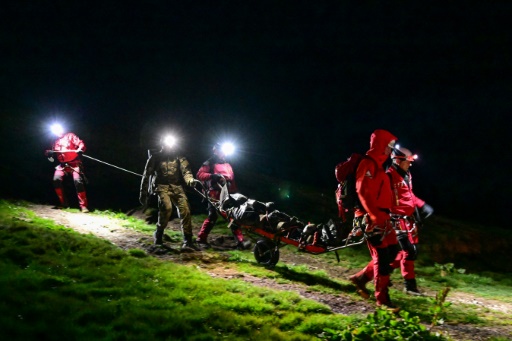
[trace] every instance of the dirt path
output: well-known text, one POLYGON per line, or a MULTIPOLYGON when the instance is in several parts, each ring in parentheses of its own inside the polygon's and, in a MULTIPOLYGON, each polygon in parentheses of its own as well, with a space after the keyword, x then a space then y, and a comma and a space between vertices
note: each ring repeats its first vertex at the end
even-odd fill
MULTIPOLYGON (((61 225, 75 230, 80 233, 91 234, 109 241, 125 250, 137 248, 143 250, 155 257, 184 264, 193 263, 206 273, 213 277, 228 279, 234 278, 246 281, 258 286, 267 287, 277 290, 295 291, 304 297, 315 300, 329 306, 334 313, 345 314, 366 314, 374 311, 375 307, 370 301, 359 300, 342 292, 337 295, 321 293, 310 290, 307 285, 299 283, 279 283, 271 279, 257 277, 244 273, 239 272, 225 263, 228 255, 222 251, 216 252, 179 253, 179 244, 166 243, 167 248, 153 247, 151 236, 123 227, 123 220, 90 214, 74 213, 54 209, 47 205, 32 205, 28 207, 40 217, 50 219, 61 225)), ((497 327, 493 328, 484 328, 473 325, 445 325, 437 328, 448 334, 455 340, 488 340, 494 337, 507 337, 512 341, 512 328, 497 327)), ((340 273, 341 269, 330 265, 310 255, 293 253, 283 253, 280 258, 280 262, 291 264, 299 264, 308 266, 311 270, 322 270, 336 278, 346 278, 348 274, 340 273)), ((450 301, 475 305, 484 310, 489 310, 512 314, 512 305, 501 302, 481 298, 463 293, 449 293, 450 301)), ((178 220, 172 220, 168 228, 179 231, 178 220)), ((229 240, 225 242, 229 248, 229 240)))

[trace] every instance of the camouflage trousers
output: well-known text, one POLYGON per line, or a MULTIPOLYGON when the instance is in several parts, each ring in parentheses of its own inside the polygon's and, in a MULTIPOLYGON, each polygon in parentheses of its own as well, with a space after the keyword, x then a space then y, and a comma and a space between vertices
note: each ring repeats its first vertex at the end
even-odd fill
POLYGON ((172 213, 173 205, 177 208, 181 224, 181 230, 184 235, 192 235, 191 211, 187 196, 181 185, 157 185, 156 191, 158 198, 158 206, 159 210, 158 215, 157 230, 163 230, 166 228, 172 213))

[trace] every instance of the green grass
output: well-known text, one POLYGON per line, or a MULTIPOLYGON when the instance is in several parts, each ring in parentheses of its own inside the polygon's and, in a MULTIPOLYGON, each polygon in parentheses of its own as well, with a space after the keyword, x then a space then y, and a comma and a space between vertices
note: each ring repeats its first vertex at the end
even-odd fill
MULTIPOLYGON (((0 307, 2 335, 9 339, 42 339, 109 340, 115 339, 258 340, 274 339, 285 340, 349 340, 352 334, 370 332, 367 326, 390 323, 396 331, 415 330, 421 334, 419 323, 429 324, 432 320, 432 308, 435 304, 431 298, 406 296, 401 291, 401 279, 399 273, 393 273, 393 281, 400 284, 391 288, 391 296, 411 316, 393 322, 394 318, 386 315, 344 316, 332 314, 328 307, 314 301, 304 299, 292 292, 279 292, 252 286, 240 280, 226 280, 214 279, 195 268, 157 260, 138 249, 123 251, 108 242, 89 235, 82 235, 37 216, 27 209, 27 203, 0 202, 0 307)), ((432 263, 417 267, 420 287, 438 290, 448 286, 457 290, 509 302, 510 277, 490 272, 481 274, 458 271, 459 267, 432 263), (443 267, 450 270, 441 275, 443 267)), ((357 301, 353 286, 345 280, 332 277, 320 270, 313 270, 303 265, 289 265, 279 262, 273 270, 257 265, 251 252, 231 251, 229 266, 258 277, 273 279, 279 283, 301 283, 313 291, 351 295, 357 301)), ((450 323, 466 323, 483 326, 512 324, 510 318, 495 312, 484 311, 473 305, 451 304, 444 309, 442 317, 450 323)), ((368 262, 368 252, 364 246, 340 250, 340 270, 359 269, 368 262)), ((121 213, 105 211, 94 213, 122 220, 123 226, 150 234, 155 227, 121 213)), ((332 264, 337 261, 332 253, 313 256, 332 264)), ((228 226, 219 219, 216 229, 229 233, 228 226)), ((292 247, 284 247, 281 252, 296 252, 292 247)), ((204 216, 194 216, 198 225, 204 216)))
POLYGON ((81 235, 43 219, 37 219, 28 211, 4 201, 1 205, 0 291, 2 323, 1 327, 3 336, 13 339, 57 338, 86 339, 218 339, 288 339, 307 340, 326 326, 335 327, 343 324, 343 319, 332 314, 327 306, 300 298, 296 293, 279 293, 254 287, 241 281, 215 280, 193 268, 156 260, 150 257, 140 257, 140 251, 124 252, 109 243, 88 235, 81 235), (310 323, 312 318, 322 323, 310 323))

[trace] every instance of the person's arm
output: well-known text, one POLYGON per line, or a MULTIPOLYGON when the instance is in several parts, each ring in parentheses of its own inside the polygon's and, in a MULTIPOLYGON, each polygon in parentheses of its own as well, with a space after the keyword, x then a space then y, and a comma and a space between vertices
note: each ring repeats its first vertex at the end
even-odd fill
POLYGON ((77 150, 83 152, 87 151, 86 150, 86 147, 84 142, 76 136, 78 140, 77 146, 78 146, 77 150))
POLYGON ((73 133, 69 133, 67 137, 69 140, 72 147, 71 149, 73 149, 77 151, 78 152, 85 152, 86 148, 85 144, 84 143, 77 135, 73 133))
POLYGON ((425 219, 429 217, 434 213, 434 209, 428 204, 423 200, 415 195, 412 190, 412 176, 410 176, 410 183, 409 183, 414 204, 415 208, 416 219, 420 222, 425 219))
POLYGON ((182 175, 185 182, 188 186, 190 186, 194 185, 195 180, 191 171, 189 162, 188 161, 185 157, 179 157, 180 169, 182 175))
POLYGON ((210 172, 210 166, 209 161, 206 161, 200 168, 197 173, 196 176, 198 180, 205 182, 211 180, 212 176, 212 175, 210 172))
POLYGON ((140 187, 139 200, 142 205, 145 205, 147 199, 149 186, 149 177, 154 171, 154 160, 153 156, 150 156, 147 161, 143 174, 140 187))
POLYGON ((378 208, 377 201, 378 193, 382 184, 380 179, 376 177, 377 167, 376 163, 368 159, 363 159, 358 166, 356 173, 356 192, 357 192, 361 203, 366 212, 368 213, 373 225, 384 225, 389 217, 388 214, 378 208))

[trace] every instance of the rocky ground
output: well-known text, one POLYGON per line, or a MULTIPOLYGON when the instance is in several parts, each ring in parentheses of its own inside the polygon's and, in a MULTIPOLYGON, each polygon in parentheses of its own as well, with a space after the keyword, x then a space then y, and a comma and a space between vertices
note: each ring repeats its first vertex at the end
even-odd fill
MULTIPOLYGON (((92 234, 109 241, 121 248, 126 250, 136 248, 145 250, 149 254, 155 257, 175 262, 200 264, 199 268, 210 276, 228 279, 235 278, 249 282, 255 285, 267 287, 277 290, 295 291, 304 297, 315 300, 331 307, 334 313, 344 314, 369 313, 375 310, 375 305, 370 301, 365 301, 343 293, 335 295, 322 293, 310 290, 307 285, 300 283, 280 283, 268 278, 261 278, 240 272, 226 265, 225 261, 228 256, 223 250, 232 249, 235 244, 229 236, 210 235, 217 241, 215 248, 217 252, 204 252, 180 253, 180 244, 167 242, 165 248, 152 246, 152 236, 123 227, 123 221, 111 218, 90 214, 74 213, 55 209, 51 206, 45 205, 33 205, 29 207, 40 217, 50 219, 57 223, 85 234, 92 234)), ((435 327, 437 331, 447 334, 455 340, 489 340, 496 336, 512 340, 512 328, 496 327, 480 327, 473 325, 446 325, 435 327)), ((340 279, 348 277, 348 273, 340 273, 340 267, 334 268, 326 262, 320 261, 313 255, 290 252, 282 252, 279 262, 305 265, 314 270, 322 270, 340 279)), ((512 305, 462 293, 449 292, 449 300, 469 304, 477 305, 481 308, 512 314, 512 305)), ((179 224, 177 220, 172 220, 168 228, 179 231, 179 224)))

